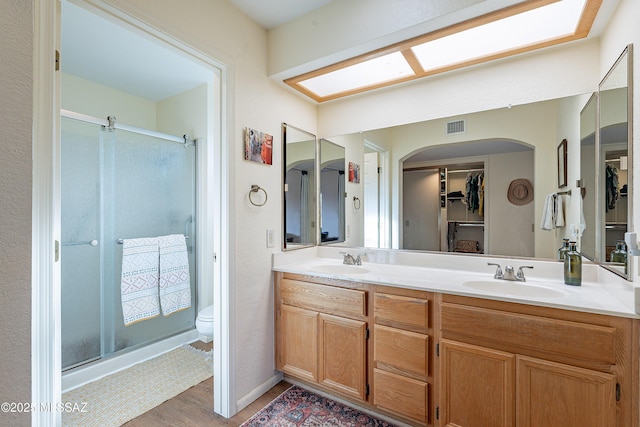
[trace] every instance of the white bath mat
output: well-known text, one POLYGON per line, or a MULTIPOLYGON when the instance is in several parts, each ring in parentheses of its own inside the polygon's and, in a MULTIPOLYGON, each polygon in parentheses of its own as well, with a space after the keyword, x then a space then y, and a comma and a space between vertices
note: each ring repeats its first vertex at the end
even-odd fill
POLYGON ((160 356, 98 380, 63 394, 62 399, 63 406, 62 421, 63 426, 101 427, 118 426, 142 414, 212 376, 213 370, 211 353, 184 346, 160 356))

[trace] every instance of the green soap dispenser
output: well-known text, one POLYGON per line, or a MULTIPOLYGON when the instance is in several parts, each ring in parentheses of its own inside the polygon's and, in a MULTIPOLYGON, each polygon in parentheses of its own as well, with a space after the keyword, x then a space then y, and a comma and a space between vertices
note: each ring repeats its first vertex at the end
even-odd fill
POLYGON ((616 243, 616 249, 611 253, 611 257, 610 261, 613 263, 624 264, 625 268, 625 274, 627 274, 627 255, 626 246, 624 240, 618 240, 616 243))
POLYGON ((577 245, 575 241, 569 241, 569 249, 564 258, 564 282, 566 285, 577 286, 581 286, 582 272, 582 259, 581 255, 577 250, 577 245))

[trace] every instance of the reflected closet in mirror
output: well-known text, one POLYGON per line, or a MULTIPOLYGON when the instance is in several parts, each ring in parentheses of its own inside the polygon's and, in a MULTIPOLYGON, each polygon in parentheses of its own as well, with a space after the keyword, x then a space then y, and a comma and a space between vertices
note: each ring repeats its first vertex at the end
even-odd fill
POLYGON ((283 250, 291 250, 316 245, 317 237, 316 223, 317 219, 316 190, 317 186, 316 161, 316 139, 315 135, 290 125, 282 123, 283 157, 283 228, 284 232, 283 241, 283 250))
POLYGON ((325 139, 320 139, 319 143, 320 159, 320 244, 326 244, 345 242, 345 147, 339 145, 325 139))
POLYGON ((599 85, 598 132, 597 146, 598 162, 598 190, 597 213, 600 219, 597 238, 598 250, 596 254, 601 264, 627 278, 628 267, 624 237, 625 233, 630 230, 631 208, 631 187, 632 143, 630 123, 631 104, 632 48, 630 44, 622 54, 599 85))

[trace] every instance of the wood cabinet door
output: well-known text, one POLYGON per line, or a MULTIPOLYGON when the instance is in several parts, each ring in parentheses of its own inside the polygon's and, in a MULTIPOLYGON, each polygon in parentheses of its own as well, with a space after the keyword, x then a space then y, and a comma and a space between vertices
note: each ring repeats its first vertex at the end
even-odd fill
POLYGON ((320 333, 319 341, 320 355, 319 383, 331 388, 344 394, 362 400, 366 400, 367 357, 366 348, 366 322, 334 316, 321 313, 319 319, 320 325, 319 329, 320 333))
MULTIPOLYGON (((513 427, 515 420, 514 412, 515 374, 515 355, 482 347, 443 339, 440 343, 441 375, 440 416, 443 426, 470 427, 486 426, 497 427, 513 427)), ((562 425, 560 424, 545 424, 549 425, 562 425)))
POLYGON ((278 360, 278 368, 287 373, 303 379, 316 382, 318 378, 318 313, 313 311, 303 309, 282 304, 281 311, 279 340, 278 347, 279 351, 278 360))
POLYGON ((566 365, 523 356, 517 356, 517 394, 516 398, 518 427, 554 426, 573 427, 614 427, 616 423, 616 381, 614 375, 566 365))

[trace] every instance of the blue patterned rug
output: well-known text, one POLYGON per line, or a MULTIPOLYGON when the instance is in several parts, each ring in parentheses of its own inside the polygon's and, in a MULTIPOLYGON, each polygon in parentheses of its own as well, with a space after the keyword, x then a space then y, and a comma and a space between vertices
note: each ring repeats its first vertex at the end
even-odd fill
POLYGON ((296 386, 292 386, 240 426, 243 427, 266 426, 272 427, 325 426, 348 427, 362 427, 366 426, 377 427, 392 427, 394 425, 332 400, 321 396, 296 386))

